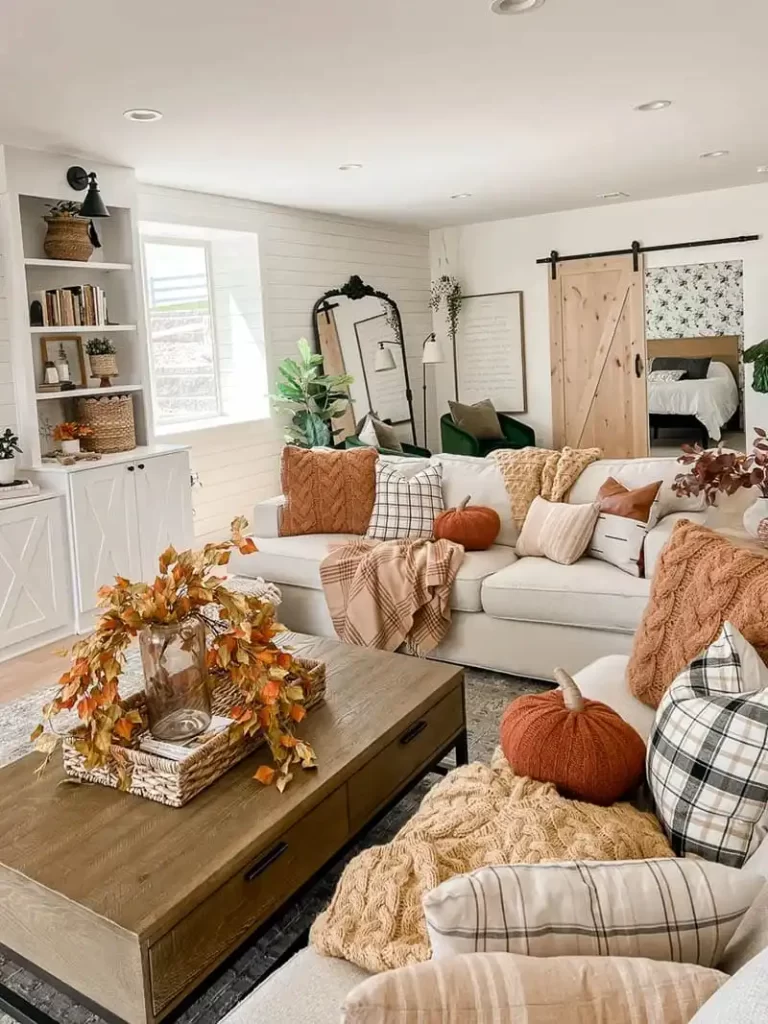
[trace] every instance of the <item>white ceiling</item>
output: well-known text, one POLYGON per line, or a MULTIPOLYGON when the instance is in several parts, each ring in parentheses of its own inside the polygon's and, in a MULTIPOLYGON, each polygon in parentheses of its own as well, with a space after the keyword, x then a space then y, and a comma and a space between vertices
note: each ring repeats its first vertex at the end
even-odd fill
POLYGON ((596 205, 596 193, 622 190, 634 199, 698 191, 760 181, 756 166, 768 163, 766 40, 768 36, 768 4, 761 0, 550 0, 536 12, 514 17, 493 16, 487 0, 117 0, 74 7, 59 0, 3 0, 0 4, 0 142, 75 153, 135 167, 140 180, 377 219, 438 225, 596 205), (130 124, 120 115, 127 107, 156 107, 166 115, 158 124, 130 124), (654 114, 633 113, 633 105, 659 98, 674 100, 673 108, 654 114), (700 152, 729 148, 730 157, 700 161, 700 152), (341 173, 337 165, 353 160, 365 164, 362 171, 341 173), (450 201, 456 192, 473 192, 470 200, 450 201))

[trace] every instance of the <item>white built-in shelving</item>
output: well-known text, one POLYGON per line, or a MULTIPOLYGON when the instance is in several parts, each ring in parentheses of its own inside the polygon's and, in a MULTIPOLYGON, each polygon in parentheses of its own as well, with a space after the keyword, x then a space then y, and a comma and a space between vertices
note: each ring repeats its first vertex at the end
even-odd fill
POLYGON ((76 325, 47 327, 43 326, 30 327, 30 333, 34 335, 45 335, 100 334, 107 334, 117 332, 127 332, 136 331, 136 324, 107 324, 103 325, 76 325))
POLYGON ((94 396, 100 396, 112 394, 122 394, 130 392, 141 391, 144 385, 138 384, 129 384, 127 385, 112 385, 104 387, 82 388, 71 389, 63 392, 58 391, 37 393, 36 396, 37 401, 61 400, 63 398, 72 398, 94 396))
POLYGON ((99 261, 64 261, 45 258, 24 258, 25 267, 45 268, 57 270, 68 269, 86 269, 90 271, 131 271, 134 267, 129 263, 123 263, 99 261))

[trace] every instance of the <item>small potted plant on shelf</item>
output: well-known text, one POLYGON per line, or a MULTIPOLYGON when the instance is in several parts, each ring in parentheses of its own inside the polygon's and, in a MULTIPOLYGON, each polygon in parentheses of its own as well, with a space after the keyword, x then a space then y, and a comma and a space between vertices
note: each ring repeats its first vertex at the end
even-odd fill
POLYGON ((110 387, 110 378, 119 376, 116 358, 116 349, 113 343, 107 338, 95 337, 87 341, 86 350, 89 357, 91 372, 91 377, 100 379, 100 387, 110 387))
POLYGON ((48 227, 43 246, 45 254, 51 259, 69 261, 87 261, 92 254, 94 248, 91 236, 89 220, 80 216, 81 203, 71 201, 61 201, 54 204, 46 204, 49 211, 43 218, 48 227))
POLYGON ((59 443, 63 454, 76 454, 80 452, 80 445, 81 439, 92 436, 94 430, 90 427, 76 422, 64 422, 55 426, 53 433, 53 439, 59 443))
POLYGON ((8 485, 13 483, 15 479, 15 458, 16 452, 20 454, 22 450, 19 445, 19 438, 10 428, 6 428, 3 434, 0 434, 0 485, 8 485))
POLYGON ((749 454, 717 448, 704 450, 701 446, 683 446, 683 454, 677 461, 690 468, 676 477, 673 487, 677 495, 694 496, 703 495, 708 506, 716 505, 718 494, 733 495, 742 489, 756 488, 759 494, 755 502, 744 513, 743 522, 746 532, 768 544, 768 436, 764 429, 755 427, 756 439, 749 454))

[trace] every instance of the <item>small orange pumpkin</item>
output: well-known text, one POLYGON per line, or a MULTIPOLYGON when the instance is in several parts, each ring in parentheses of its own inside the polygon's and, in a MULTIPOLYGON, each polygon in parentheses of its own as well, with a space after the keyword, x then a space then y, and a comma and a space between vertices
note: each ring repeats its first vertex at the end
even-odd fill
POLYGON ((615 802, 640 783, 644 775, 646 750, 640 735, 613 710, 601 702, 584 699, 574 680, 563 669, 555 669, 554 676, 560 687, 544 694, 524 696, 510 703, 502 719, 500 740, 503 752, 516 774, 544 782, 552 782, 564 796, 606 806, 615 802))
POLYGON ((437 516, 434 525, 434 535, 436 539, 446 539, 462 545, 467 551, 485 550, 492 546, 501 529, 501 521, 497 512, 489 507, 468 505, 471 497, 467 496, 456 508, 446 510, 437 516))

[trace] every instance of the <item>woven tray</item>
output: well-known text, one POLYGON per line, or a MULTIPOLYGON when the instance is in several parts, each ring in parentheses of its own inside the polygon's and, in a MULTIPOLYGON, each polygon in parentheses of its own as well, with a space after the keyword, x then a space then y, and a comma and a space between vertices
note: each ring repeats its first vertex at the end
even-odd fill
MULTIPOLYGON (((136 749, 113 746, 113 754, 128 766, 131 781, 127 792, 174 807, 181 807, 223 775, 229 769, 263 745, 266 740, 260 735, 234 745, 230 744, 227 731, 212 739, 182 762, 171 761, 136 749)), ((117 771, 111 765, 91 770, 85 769, 85 758, 75 750, 73 737, 65 737, 63 743, 63 763, 66 774, 74 778, 118 789, 117 771)), ((296 657, 297 662, 309 669, 309 690, 305 706, 310 709, 323 701, 327 689, 324 663, 296 657)), ((224 683, 212 693, 213 714, 228 716, 231 708, 242 702, 242 694, 234 684, 224 683)), ((145 693, 141 691, 124 700, 125 708, 145 710, 145 693)))

